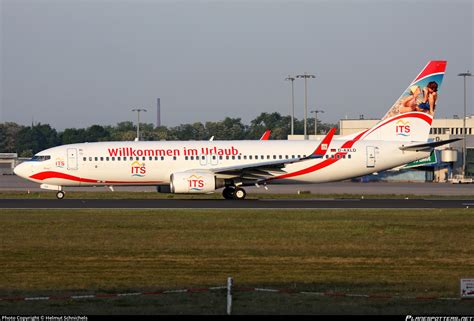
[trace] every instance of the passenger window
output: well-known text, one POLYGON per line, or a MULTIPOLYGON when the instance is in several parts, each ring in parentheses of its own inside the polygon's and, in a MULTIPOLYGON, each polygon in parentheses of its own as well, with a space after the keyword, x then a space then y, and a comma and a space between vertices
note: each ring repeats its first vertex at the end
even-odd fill
POLYGON ((351 157, 350 153, 348 156, 349 160, 351 157))
POLYGON ((276 155, 273 155, 273 159, 276 159, 276 155))
POLYGON ((164 156, 161 156, 161 160, 164 160, 164 156))
POLYGON ((89 157, 89 161, 92 161, 92 157, 89 157))
POLYGON ((333 155, 331 155, 331 159, 334 159, 336 157, 333 155))
POLYGON ((222 160, 223 158, 223 156, 219 156, 219 159, 222 160))
POLYGON ((216 160, 216 156, 214 154, 212 157, 213 160, 216 160))
POLYGON ((279 155, 279 159, 282 159, 282 155, 279 155))
POLYGON ((232 156, 232 160, 235 160, 235 156, 232 156))
POLYGON ((98 161, 98 157, 95 157, 94 160, 97 161, 98 161))
MULTIPOLYGON (((104 157, 100 157, 100 161, 103 161, 104 159, 104 157)), ((124 157, 124 159, 125 159, 125 158, 124 157)))
POLYGON ((176 160, 176 156, 173 156, 173 160, 176 160))
POLYGON ((121 157, 117 157, 117 160, 120 161, 121 159, 121 157))
POLYGON ((301 155, 297 155, 297 158, 301 158, 301 155))
POLYGON ((229 156, 226 156, 226 160, 229 160, 229 156))
POLYGON ((150 156, 149 159, 151 162, 153 159, 153 157, 150 156))
POLYGON ((188 160, 188 156, 185 156, 185 160, 188 160))
POLYGON ((145 161, 146 159, 146 157, 142 157, 142 161, 145 161))
POLYGON ((338 153, 336 157, 338 158, 336 159, 340 159, 340 155, 338 153))
POLYGON ((249 155, 249 159, 252 160, 252 155, 249 155))
POLYGON ((241 160, 241 156, 238 156, 238 160, 241 160))
POLYGON ((109 161, 109 157, 106 157, 106 161, 109 161))
POLYGON ((88 159, 85 157, 83 157, 83 161, 86 161, 88 159))
POLYGON ((112 157, 111 160, 114 161, 115 161, 115 157, 112 157))

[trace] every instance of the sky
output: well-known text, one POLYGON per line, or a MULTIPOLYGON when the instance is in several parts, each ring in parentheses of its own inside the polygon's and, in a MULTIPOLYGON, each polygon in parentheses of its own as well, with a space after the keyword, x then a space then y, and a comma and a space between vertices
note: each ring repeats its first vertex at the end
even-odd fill
MULTIPOLYGON (((456 74, 469 70, 474 71, 473 0, 423 0, 417 1, 383 0, 361 1, 357 0, 309 1, 255 0, 247 1, 77 0, 0 0, 1 35, 0 50, 0 123, 10 121, 28 125, 34 122, 48 123, 57 129, 85 127, 95 124, 113 125, 121 121, 135 121, 134 108, 144 108, 149 111, 141 114, 141 122, 156 123, 156 98, 160 96, 162 125, 172 126, 187 123, 222 120, 226 117, 240 118, 246 124, 263 112, 278 112, 288 116, 291 106, 291 86, 284 78, 306 72, 317 77, 308 81, 308 109, 325 110, 317 117, 324 122, 335 122, 343 118, 381 118, 429 60, 448 60, 448 66, 438 100, 436 117, 450 117, 463 114, 463 79, 456 74)), ((304 109, 304 80, 296 79, 295 84, 295 116, 302 120, 304 109)), ((474 77, 468 80, 468 114, 474 114, 474 77)))

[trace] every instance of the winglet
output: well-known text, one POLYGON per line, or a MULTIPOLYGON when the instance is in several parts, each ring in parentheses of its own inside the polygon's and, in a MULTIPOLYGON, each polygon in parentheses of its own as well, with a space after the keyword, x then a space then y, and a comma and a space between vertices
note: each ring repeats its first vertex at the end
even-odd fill
POLYGON ((323 139, 319 146, 317 148, 312 154, 309 158, 319 158, 323 157, 326 153, 337 129, 338 128, 331 128, 331 129, 323 139))
POLYGON ((260 140, 269 140, 270 134, 271 134, 271 130, 266 130, 264 134, 261 136, 260 140))

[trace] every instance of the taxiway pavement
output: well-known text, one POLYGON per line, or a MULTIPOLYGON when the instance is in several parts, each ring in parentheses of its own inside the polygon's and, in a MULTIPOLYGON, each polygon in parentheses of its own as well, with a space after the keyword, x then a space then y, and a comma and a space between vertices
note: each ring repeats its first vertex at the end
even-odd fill
POLYGON ((270 209, 292 209, 331 208, 335 209, 368 208, 390 209, 405 208, 474 208, 474 199, 453 200, 435 199, 311 199, 297 200, 289 199, 267 200, 216 200, 162 199, 151 200, 151 199, 142 200, 134 199, 128 200, 106 199, 65 199, 61 200, 53 199, 0 199, 0 209, 116 209, 226 209, 239 209, 243 208, 270 209))

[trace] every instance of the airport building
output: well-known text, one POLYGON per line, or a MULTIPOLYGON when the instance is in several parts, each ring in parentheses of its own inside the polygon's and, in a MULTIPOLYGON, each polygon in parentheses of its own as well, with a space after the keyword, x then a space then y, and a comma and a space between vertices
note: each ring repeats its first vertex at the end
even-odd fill
POLYGON ((16 166, 18 157, 16 153, 0 153, 0 175, 6 175, 13 174, 13 168, 16 166))
MULTIPOLYGON (((463 154, 462 156, 463 141, 461 140, 450 144, 442 146, 434 152, 431 158, 404 167, 363 178, 363 180, 411 181, 425 181, 446 182, 450 179, 462 173, 463 154)), ((432 125, 429 138, 433 140, 444 140, 456 138, 463 138, 463 119, 455 118, 447 119, 434 119, 432 125)), ((366 119, 362 118, 356 119, 343 119, 339 121, 340 136, 344 136, 360 132, 372 127, 380 121, 379 119, 366 119)), ((466 176, 474 177, 474 116, 467 116, 466 121, 466 176)), ((304 135, 289 135, 288 140, 299 140, 304 139, 304 135)), ((308 139, 322 139, 325 135, 309 135, 308 139)))

